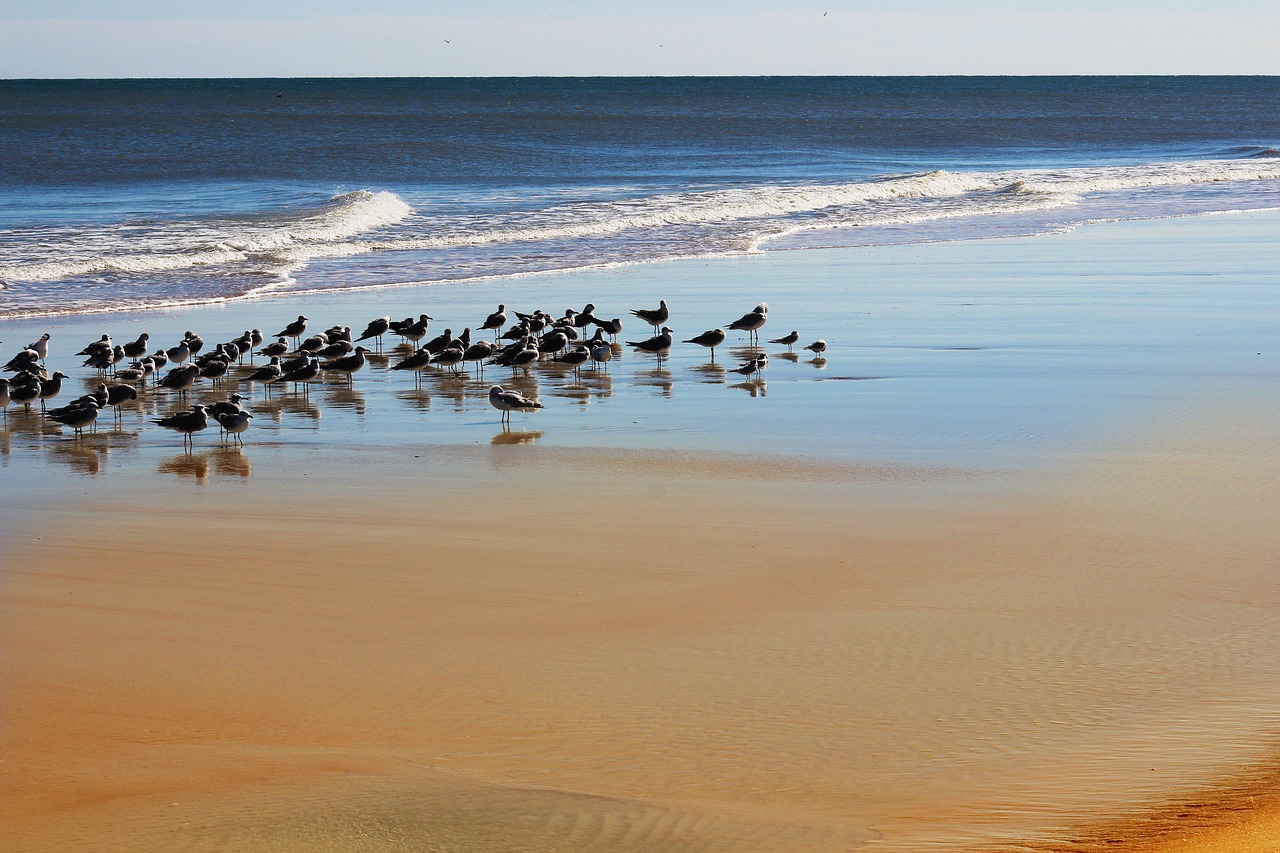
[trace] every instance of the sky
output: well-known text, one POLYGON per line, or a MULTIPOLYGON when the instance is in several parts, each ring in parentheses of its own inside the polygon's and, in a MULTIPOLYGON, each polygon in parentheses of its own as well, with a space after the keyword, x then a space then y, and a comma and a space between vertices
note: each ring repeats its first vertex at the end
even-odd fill
POLYGON ((897 0, 676 0, 565 2, 502 0, 353 0, 322 2, 291 0, 0 0, 0 78, 351 76, 441 76, 1031 74, 1280 74, 1280 3, 1245 0, 1214 4, 1198 0, 1080 0, 1076 2, 897 0))

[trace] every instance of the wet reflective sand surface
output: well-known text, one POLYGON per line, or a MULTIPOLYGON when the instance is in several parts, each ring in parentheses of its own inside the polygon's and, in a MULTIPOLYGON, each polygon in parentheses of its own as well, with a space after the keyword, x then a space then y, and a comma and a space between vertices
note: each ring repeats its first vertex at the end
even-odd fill
MULTIPOLYGON (((626 354, 601 377, 536 371, 512 385, 547 405, 502 429, 478 379, 357 374, 353 383, 251 396, 255 422, 241 451, 203 435, 189 451, 132 412, 77 441, 11 410, 0 446, 5 502, 0 632, 3 707, 0 830, 20 850, 808 851, 989 849, 1003 844, 1066 849, 1136 849, 1158 829, 1235 821, 1245 797, 1265 806, 1280 710, 1280 541, 1275 524, 1280 461, 1275 359, 1259 336, 1277 301, 1242 278, 1213 300, 1122 295, 1089 323, 1070 323, 1072 294, 1043 316, 1033 293, 1000 296, 984 332, 910 290, 928 278, 920 269, 898 286, 900 339, 830 347, 824 366, 774 357, 755 393, 695 352, 660 362, 626 354)), ((954 271, 993 270, 980 247, 940 247, 954 271)), ((827 280, 815 256, 788 274, 827 280)))

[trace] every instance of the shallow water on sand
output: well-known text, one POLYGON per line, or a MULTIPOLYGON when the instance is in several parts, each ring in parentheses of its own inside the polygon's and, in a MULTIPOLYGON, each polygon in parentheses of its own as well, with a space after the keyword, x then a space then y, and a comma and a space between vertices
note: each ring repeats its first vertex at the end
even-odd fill
MULTIPOLYGON (((1052 238, 755 257, 524 280, 517 285, 396 291, 145 316, 115 315, 51 326, 55 341, 150 331, 158 341, 192 327, 218 339, 306 312, 316 326, 429 311, 441 326, 478 321, 500 301, 600 307, 609 315, 669 298, 682 339, 769 301, 769 338, 793 328, 831 342, 825 366, 775 357, 755 393, 707 374, 705 353, 679 347, 665 363, 627 353, 599 377, 532 372, 545 408, 502 430, 481 381, 433 376, 423 389, 394 372, 367 367, 349 389, 326 383, 304 396, 250 389, 255 422, 241 451, 201 434, 192 452, 145 420, 177 402, 153 402, 79 443, 11 411, 1 455, 9 549, 1 584, 6 712, 8 824, 28 849, 183 849, 754 850, 943 849, 1068 837, 1089 822, 1214 784, 1267 753, 1277 733, 1276 438, 1278 433, 1274 216, 1112 225, 1052 238)), ((43 324, 5 327, 4 340, 38 336, 43 324)))

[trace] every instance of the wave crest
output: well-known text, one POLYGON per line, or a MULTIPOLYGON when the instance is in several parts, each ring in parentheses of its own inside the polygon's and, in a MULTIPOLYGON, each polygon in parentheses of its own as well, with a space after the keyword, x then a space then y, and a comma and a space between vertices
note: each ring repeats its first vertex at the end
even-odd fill
POLYGON ((162 272, 246 261, 258 254, 278 251, 291 246, 336 243, 366 232, 402 221, 413 212, 411 207, 394 193, 361 190, 334 197, 314 207, 280 213, 198 222, 175 222, 160 226, 150 235, 122 242, 114 232, 74 235, 60 254, 61 259, 0 266, 0 278, 21 281, 52 281, 93 274, 162 272), (101 245, 102 251, 85 253, 80 245, 101 245))

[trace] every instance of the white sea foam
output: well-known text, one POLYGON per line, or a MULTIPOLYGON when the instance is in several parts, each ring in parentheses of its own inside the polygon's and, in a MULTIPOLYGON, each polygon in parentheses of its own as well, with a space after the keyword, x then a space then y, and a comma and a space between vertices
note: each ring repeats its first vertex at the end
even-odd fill
POLYGON ((135 224, 42 235, 39 244, 49 259, 0 264, 0 278, 18 281, 53 281, 95 274, 163 272, 246 261, 259 254, 298 245, 335 243, 367 231, 399 222, 412 213, 410 206, 393 193, 361 191, 341 195, 313 208, 247 217, 161 223, 147 229, 135 224))
POLYGON ((670 256, 746 251, 775 236, 815 229, 900 224, 1065 207, 1097 194, 1211 183, 1280 181, 1280 163, 1256 150, 1235 159, 1048 170, 928 172, 841 183, 772 184, 565 202, 530 210, 513 210, 510 203, 482 213, 446 214, 427 209, 416 213, 405 200, 390 192, 356 191, 307 208, 248 216, 98 226, 0 239, 0 278, 12 282, 48 282, 87 276, 205 270, 282 279, 315 260, 383 252, 439 250, 458 262, 457 269, 441 270, 442 280, 470 275, 473 248, 485 271, 498 268, 486 258, 509 256, 511 273, 529 268, 520 257, 553 256, 551 265, 572 266, 623 259, 632 262, 670 256))

